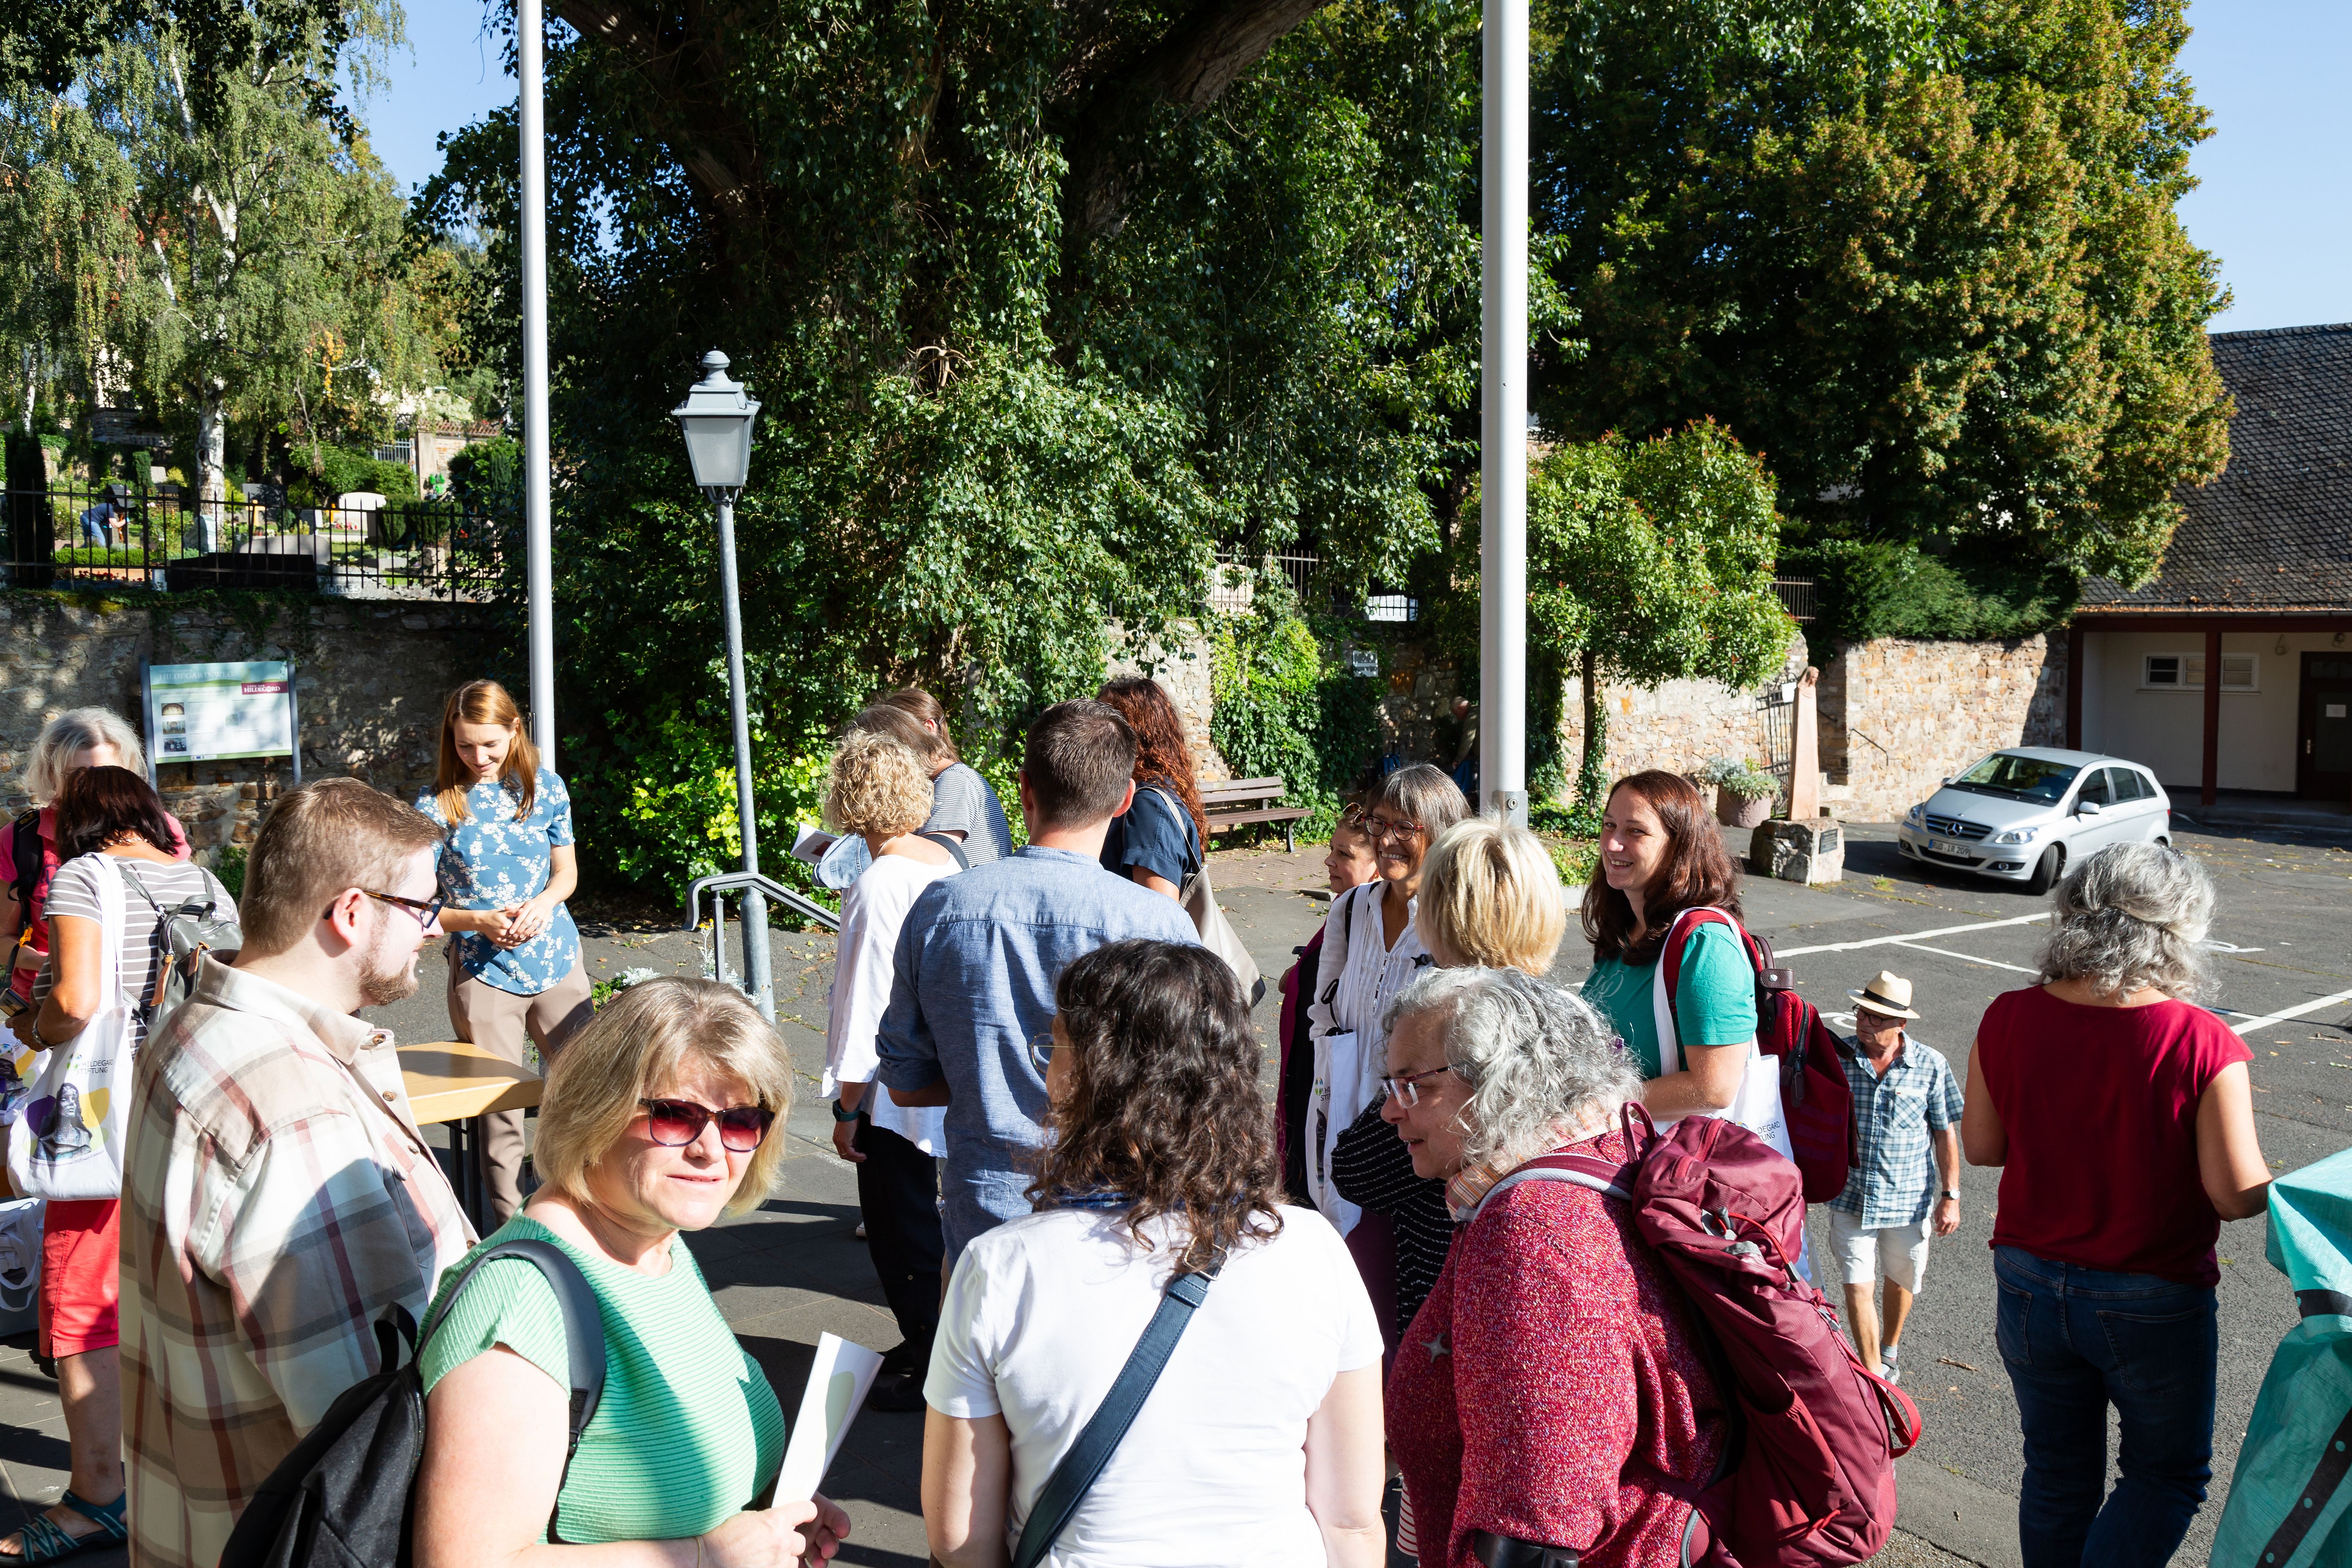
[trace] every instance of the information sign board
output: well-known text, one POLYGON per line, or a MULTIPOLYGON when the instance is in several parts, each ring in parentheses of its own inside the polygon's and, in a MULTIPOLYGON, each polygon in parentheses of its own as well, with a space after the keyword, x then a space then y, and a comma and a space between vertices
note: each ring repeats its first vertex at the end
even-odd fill
POLYGON ((151 769, 174 763, 292 755, 296 784, 300 780, 294 667, 279 660, 145 666, 143 672, 145 722, 151 769))

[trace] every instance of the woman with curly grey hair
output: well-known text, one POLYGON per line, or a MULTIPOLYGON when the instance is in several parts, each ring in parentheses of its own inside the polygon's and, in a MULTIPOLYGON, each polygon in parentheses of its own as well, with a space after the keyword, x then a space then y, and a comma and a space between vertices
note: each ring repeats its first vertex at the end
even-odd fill
POLYGON ((2018 1509, 2027 1568, 2094 1562, 2126 1568, 2168 1563, 2207 1493, 2216 1391, 2215 1244, 2221 1222, 2263 1212, 2269 1175, 2252 1122, 2246 1044, 2196 1000, 2211 989, 2204 942, 2216 899, 2204 868, 2166 846, 2130 843, 2104 849, 2081 863, 2053 893, 2053 925, 2039 958, 2040 984, 1997 997, 1978 1028, 1961 1137, 1970 1163, 2003 1168, 1996 1223, 1997 1340, 2021 1408, 2025 1468, 2018 1509), (2104 1506, 2108 1405, 2120 1417, 2119 1479, 2104 1506))
POLYGON ((1722 1398, 1706 1368, 1685 1301, 1635 1233, 1629 1205, 1565 1182, 1506 1180, 1526 1161, 1564 1148, 1621 1163, 1628 1154, 1617 1115, 1643 1089, 1639 1075, 1596 1013, 1577 996, 1514 970, 1466 968, 1428 972, 1402 993, 1388 1014, 1384 1115, 1405 1142, 1418 1175, 1444 1180, 1460 1230, 1440 1279, 1407 1333, 1388 1386, 1387 1435, 1405 1483, 1421 1562, 1454 1568, 1499 1561, 1509 1542, 1569 1550, 1589 1562, 1674 1564, 1695 1499, 1714 1472, 1728 1435, 1722 1398))

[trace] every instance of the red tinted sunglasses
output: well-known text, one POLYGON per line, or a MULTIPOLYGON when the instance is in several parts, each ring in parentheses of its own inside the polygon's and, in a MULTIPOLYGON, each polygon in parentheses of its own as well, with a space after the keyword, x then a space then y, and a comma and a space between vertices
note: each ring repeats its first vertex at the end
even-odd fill
POLYGON ((694 1142, 711 1121, 718 1121, 722 1147, 731 1152, 749 1152, 758 1149, 774 1121, 774 1112, 760 1106, 742 1106, 716 1110, 693 1101, 664 1099, 646 1099, 639 1101, 646 1113, 648 1137, 660 1145, 677 1147, 694 1142))

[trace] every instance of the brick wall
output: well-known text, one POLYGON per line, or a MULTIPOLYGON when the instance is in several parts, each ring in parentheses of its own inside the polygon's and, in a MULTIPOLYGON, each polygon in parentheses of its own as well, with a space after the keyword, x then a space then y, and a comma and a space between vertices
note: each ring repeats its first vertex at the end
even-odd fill
MULTIPOLYGON (((110 706, 140 730, 141 664, 273 659, 295 661, 304 779, 340 774, 360 777, 404 799, 433 777, 441 703, 449 689, 483 672, 492 632, 484 613, 475 607, 363 602, 299 606, 255 600, 247 615, 142 600, 110 600, 64 594, 0 592, 0 793, 12 811, 25 804, 20 781, 32 745, 45 722, 68 708, 110 706)), ((249 841, 265 802, 293 781, 288 759, 167 764, 161 771, 163 796, 207 864, 224 846, 249 841)))

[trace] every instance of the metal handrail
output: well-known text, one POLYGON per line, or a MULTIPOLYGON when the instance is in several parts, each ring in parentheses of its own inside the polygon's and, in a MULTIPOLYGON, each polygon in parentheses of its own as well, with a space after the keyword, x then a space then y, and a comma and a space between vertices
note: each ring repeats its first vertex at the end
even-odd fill
MULTIPOLYGON (((724 918, 723 895, 730 891, 756 892, 829 931, 839 931, 841 917, 797 892, 757 873, 740 871, 703 877, 689 884, 684 929, 690 933, 701 930, 700 904, 706 890, 711 895, 713 925, 708 976, 742 988, 751 994, 750 977, 739 978, 728 973, 726 944, 721 938, 724 918)), ((761 933, 745 931, 747 963, 751 944, 761 933)))

